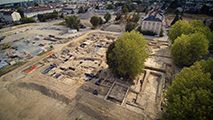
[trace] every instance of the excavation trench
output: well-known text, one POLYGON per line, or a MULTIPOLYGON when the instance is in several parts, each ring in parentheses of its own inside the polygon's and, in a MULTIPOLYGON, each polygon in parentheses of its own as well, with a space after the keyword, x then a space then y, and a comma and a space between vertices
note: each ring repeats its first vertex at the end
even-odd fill
POLYGON ((57 92, 53 90, 49 89, 42 85, 39 85, 35 83, 19 83, 18 85, 19 87, 28 89, 35 90, 41 93, 46 96, 50 97, 59 101, 61 101, 68 105, 72 100, 61 94, 60 94, 57 92))

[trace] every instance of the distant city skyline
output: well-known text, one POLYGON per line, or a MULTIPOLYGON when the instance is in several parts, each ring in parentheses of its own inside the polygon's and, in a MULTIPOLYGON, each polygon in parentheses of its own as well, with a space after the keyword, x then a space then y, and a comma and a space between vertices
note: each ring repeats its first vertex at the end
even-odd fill
MULTIPOLYGON (((3 4, 13 3, 25 1, 28 1, 28 0, 0 0, 0 5, 3 4)), ((30 0, 29 1, 33 1, 34 0, 30 0)))

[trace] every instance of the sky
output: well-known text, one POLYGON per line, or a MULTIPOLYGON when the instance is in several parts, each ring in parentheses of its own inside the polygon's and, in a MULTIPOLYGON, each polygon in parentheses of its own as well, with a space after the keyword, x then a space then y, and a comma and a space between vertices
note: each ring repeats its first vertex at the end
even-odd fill
MULTIPOLYGON (((11 3, 24 1, 29 1, 27 0, 0 0, 0 4, 11 3)), ((33 0, 28 0, 31 1, 33 0)))

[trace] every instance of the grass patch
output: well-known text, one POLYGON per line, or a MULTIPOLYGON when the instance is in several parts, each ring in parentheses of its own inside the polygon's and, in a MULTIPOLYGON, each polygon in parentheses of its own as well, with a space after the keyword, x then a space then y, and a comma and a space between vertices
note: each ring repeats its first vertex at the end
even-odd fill
POLYGON ((26 61, 20 61, 12 65, 8 66, 1 70, 0 71, 0 76, 1 76, 13 70, 14 70, 19 67, 28 62, 26 61))
POLYGON ((65 39, 64 41, 63 39, 63 43, 65 43, 69 42, 69 39, 65 39))

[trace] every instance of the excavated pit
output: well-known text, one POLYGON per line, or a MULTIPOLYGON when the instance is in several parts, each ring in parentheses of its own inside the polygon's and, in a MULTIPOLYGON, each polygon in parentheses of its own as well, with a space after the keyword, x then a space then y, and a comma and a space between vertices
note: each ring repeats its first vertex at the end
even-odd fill
POLYGON ((43 94, 44 95, 57 100, 60 101, 61 101, 68 105, 72 100, 61 94, 42 85, 39 85, 35 83, 27 83, 23 82, 25 83, 20 83, 19 82, 18 87, 23 88, 34 90, 35 90, 43 94))

